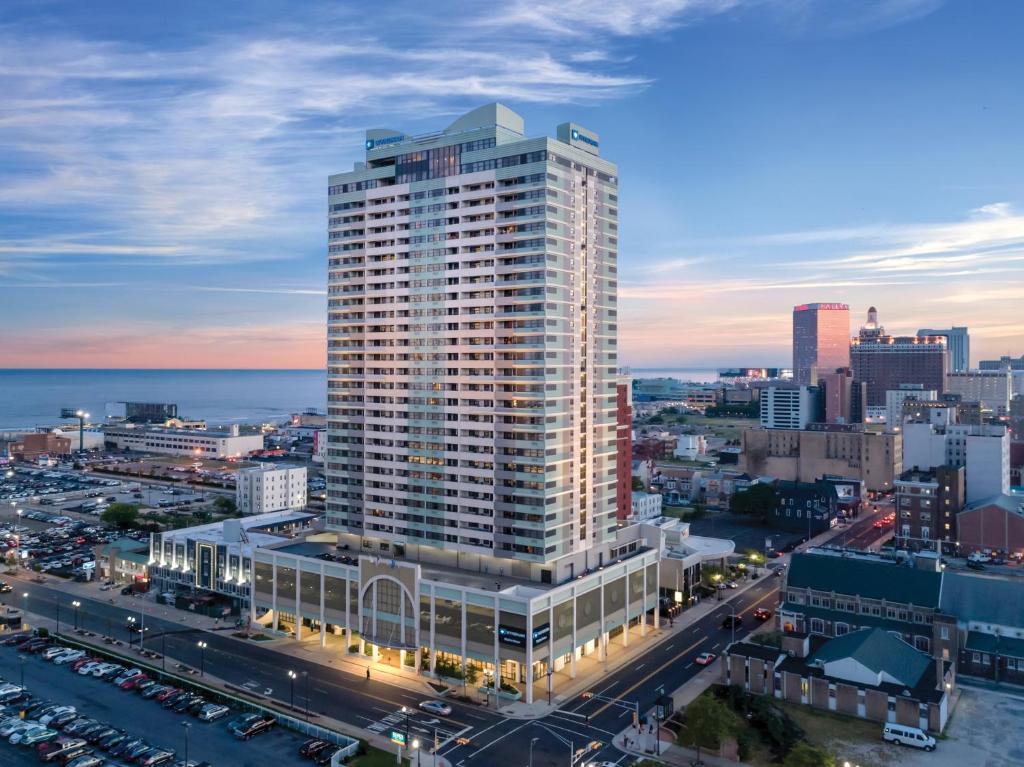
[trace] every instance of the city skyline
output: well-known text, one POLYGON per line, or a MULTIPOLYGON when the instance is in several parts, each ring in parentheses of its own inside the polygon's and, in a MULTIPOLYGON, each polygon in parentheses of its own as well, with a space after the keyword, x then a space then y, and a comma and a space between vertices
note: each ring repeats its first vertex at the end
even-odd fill
POLYGON ((974 361, 1022 353, 1024 326, 1018 315, 1024 259, 1024 194, 1019 177, 1022 153, 1013 128, 1024 114, 1012 88, 1022 53, 1012 39, 1024 10, 1006 3, 981 8, 934 0, 888 0, 843 4, 682 1, 631 5, 522 3, 484 12, 452 3, 464 22, 453 29, 400 2, 394 10, 410 22, 387 32, 359 12, 317 3, 286 14, 284 5, 266 3, 257 18, 197 3, 180 5, 172 18, 153 8, 14 3, 0 37, 0 81, 10 98, 0 126, 0 296, 7 310, 3 367, 239 367, 320 368, 324 367, 323 198, 328 174, 360 157, 367 124, 421 133, 487 101, 500 100, 540 127, 575 119, 601 133, 602 149, 619 161, 625 200, 620 215, 620 363, 636 367, 789 365, 791 306, 816 300, 848 303, 855 319, 876 304, 893 334, 912 335, 920 328, 969 325, 974 361), (341 24, 352 33, 342 45, 329 32, 341 24))

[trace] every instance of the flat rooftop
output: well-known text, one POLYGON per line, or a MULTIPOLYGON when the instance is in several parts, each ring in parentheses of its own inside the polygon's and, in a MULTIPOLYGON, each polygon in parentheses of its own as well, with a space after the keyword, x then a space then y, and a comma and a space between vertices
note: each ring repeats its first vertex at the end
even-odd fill
MULTIPOLYGON (((486 591, 499 592, 522 597, 538 595, 571 582, 555 583, 544 583, 510 575, 501 569, 486 571, 475 571, 403 558, 395 560, 405 563, 420 564, 423 579, 444 583, 456 584, 486 591)), ((325 553, 335 555, 339 563, 351 565, 355 562, 346 562, 341 558, 348 557, 357 560, 360 555, 372 556, 374 552, 360 552, 339 547, 332 542, 321 542, 298 540, 282 543, 281 537, 269 536, 272 544, 262 544, 276 552, 297 556, 315 558, 325 553)), ((602 568, 596 568, 576 576, 575 580, 579 580, 602 568)), ((627 559, 650 550, 650 547, 641 547, 627 559)), ((390 558, 381 555, 380 560, 385 561, 390 558)))

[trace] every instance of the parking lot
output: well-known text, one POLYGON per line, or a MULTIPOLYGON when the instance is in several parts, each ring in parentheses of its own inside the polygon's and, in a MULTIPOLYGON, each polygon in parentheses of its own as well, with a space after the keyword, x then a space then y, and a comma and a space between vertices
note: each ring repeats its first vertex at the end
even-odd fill
MULTIPOLYGON (((44 660, 37 654, 18 653, 15 647, 0 646, 0 677, 20 685, 22 669, 26 687, 35 696, 54 702, 73 706, 89 717, 142 738, 149 744, 176 752, 176 759, 184 759, 186 730, 189 736, 189 761, 195 762, 205 761, 217 766, 254 767, 267 764, 288 765, 310 764, 298 756, 298 749, 303 741, 303 737, 278 726, 248 741, 240 741, 229 732, 227 724, 237 712, 213 722, 205 723, 186 713, 178 713, 165 709, 155 699, 147 700, 134 692, 121 690, 108 681, 75 673, 69 665, 58 666, 44 660)), ((0 763, 17 767, 39 764, 29 749, 0 742, 0 763)), ((118 765, 116 760, 107 765, 118 765)))
POLYGON ((750 550, 760 553, 766 552, 766 539, 771 538, 771 548, 780 550, 790 544, 798 543, 805 537, 798 533, 790 532, 761 525, 747 517, 726 512, 711 512, 706 518, 690 521, 690 532, 695 535, 734 540, 736 552, 739 553, 750 550))

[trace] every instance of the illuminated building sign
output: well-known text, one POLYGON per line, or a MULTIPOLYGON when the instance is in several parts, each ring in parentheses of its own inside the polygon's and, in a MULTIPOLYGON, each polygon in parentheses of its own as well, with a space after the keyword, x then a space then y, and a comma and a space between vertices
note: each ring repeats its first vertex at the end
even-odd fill
MULTIPOLYGON (((526 648, 526 631, 517 627, 513 627, 502 624, 498 628, 499 641, 504 644, 516 647, 526 648)), ((549 640, 550 634, 550 624, 544 624, 533 629, 532 634, 532 643, 534 647, 549 640)))
POLYGON ((366 139, 365 146, 367 150, 371 150, 383 146, 399 143, 405 140, 405 135, 398 135, 374 139, 368 138, 366 139))
POLYGON ((571 134, 572 140, 581 142, 597 148, 599 147, 599 142, 596 140, 581 133, 576 129, 572 129, 571 134))
POLYGON ((846 304, 840 303, 820 303, 816 304, 804 304, 795 306, 793 311, 796 312, 808 311, 812 309, 830 311, 828 310, 843 311, 848 311, 850 307, 846 304))

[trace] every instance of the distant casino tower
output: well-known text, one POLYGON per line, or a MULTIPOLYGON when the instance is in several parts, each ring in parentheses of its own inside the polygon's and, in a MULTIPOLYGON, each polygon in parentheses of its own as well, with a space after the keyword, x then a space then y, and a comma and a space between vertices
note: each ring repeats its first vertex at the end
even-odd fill
POLYGON ((840 368, 846 368, 850 366, 849 345, 850 330, 849 305, 841 303, 809 303, 795 306, 793 310, 793 329, 792 336, 794 381, 802 385, 810 385, 817 382, 818 373, 831 373, 840 368))

